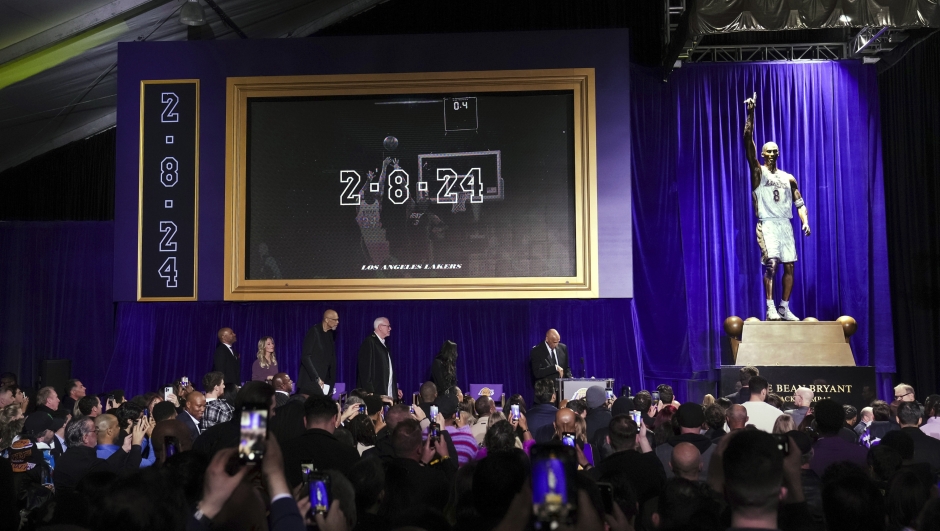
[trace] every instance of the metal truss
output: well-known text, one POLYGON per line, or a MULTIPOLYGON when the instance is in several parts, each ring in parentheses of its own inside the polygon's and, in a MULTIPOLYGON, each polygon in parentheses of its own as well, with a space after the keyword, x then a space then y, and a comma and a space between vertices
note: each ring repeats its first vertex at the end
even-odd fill
POLYGON ((907 39, 908 35, 905 30, 891 28, 887 26, 881 27, 863 27, 848 44, 851 51, 851 57, 860 57, 871 56, 893 50, 899 43, 907 39))
POLYGON ((667 46, 671 41, 674 33, 678 27, 680 18, 686 9, 686 0, 666 0, 664 3, 664 24, 663 28, 664 38, 663 43, 667 46))
POLYGON ((731 62, 825 60, 836 60, 848 58, 846 43, 801 43, 799 44, 738 45, 712 46, 697 46, 688 51, 688 57, 680 57, 687 62, 731 62))

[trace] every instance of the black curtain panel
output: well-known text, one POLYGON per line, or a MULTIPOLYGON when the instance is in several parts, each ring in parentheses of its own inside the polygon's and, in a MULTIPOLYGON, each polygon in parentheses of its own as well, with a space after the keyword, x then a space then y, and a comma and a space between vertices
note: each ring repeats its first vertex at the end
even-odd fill
POLYGON ((116 127, 101 133, 50 151, 12 168, 0 172, 0 199, 4 203, 0 210, 0 221, 106 221, 113 220, 114 203, 115 155, 116 127))
POLYGON ((937 391, 940 372, 937 355, 940 350, 940 164, 940 74, 940 33, 935 33, 922 44, 912 49, 903 59, 879 76, 883 140, 885 201, 897 371, 896 381, 908 383, 915 387, 919 399, 937 391))

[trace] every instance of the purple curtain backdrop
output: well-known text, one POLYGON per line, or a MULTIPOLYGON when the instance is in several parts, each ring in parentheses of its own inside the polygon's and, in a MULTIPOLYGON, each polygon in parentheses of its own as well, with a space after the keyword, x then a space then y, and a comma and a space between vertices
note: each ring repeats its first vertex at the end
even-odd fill
POLYGON ((10 222, 0 224, 0 349, 0 371, 11 371, 18 374, 20 384, 25 387, 32 387, 39 376, 41 359, 71 359, 73 372, 90 389, 100 389, 104 382, 104 370, 114 351, 112 279, 113 249, 113 222, 10 222))

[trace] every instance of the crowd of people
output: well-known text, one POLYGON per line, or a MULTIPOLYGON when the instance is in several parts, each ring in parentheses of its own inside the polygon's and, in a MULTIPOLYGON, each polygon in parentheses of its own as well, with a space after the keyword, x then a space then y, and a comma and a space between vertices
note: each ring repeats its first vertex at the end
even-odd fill
MULTIPOLYGON (((932 531, 940 528, 937 481, 940 470, 940 395, 929 395, 921 406, 912 387, 900 384, 891 403, 876 400, 862 410, 815 396, 810 388, 798 388, 791 397, 776 397, 754 367, 741 368, 741 390, 729 396, 679 404, 670 385, 615 398, 604 387, 587 387, 578 399, 560 400, 554 375, 535 381, 532 405, 517 393, 499 405, 492 396, 466 396, 459 390, 453 368, 457 345, 445 343, 413 405, 395 393, 394 375, 373 362, 372 389, 361 386, 334 400, 330 369, 307 376, 303 387, 278 370, 272 337, 258 344, 259 379, 238 386, 220 369, 208 373, 196 384, 182 379, 163 389, 126 399, 121 389, 94 395, 76 378, 59 391, 48 386, 28 397, 11 373, 2 376, 0 398, 0 529, 35 529, 56 526, 90 529, 214 529, 433 530, 605 529, 622 530, 732 529, 932 531), (558 490, 559 473, 572 485, 564 513, 545 513, 546 491, 558 490), (569 468, 536 472, 535 463, 548 451, 569 468)), ((532 361, 565 375, 556 331, 547 333, 545 353, 532 353, 549 361, 532 361)), ((380 332, 360 352, 368 363, 384 344, 380 332)), ((234 332, 224 328, 219 343, 233 356, 234 332)), ((335 330, 336 314, 327 312, 321 331, 335 330)), ((376 321, 376 330, 391 328, 385 318, 376 321)))

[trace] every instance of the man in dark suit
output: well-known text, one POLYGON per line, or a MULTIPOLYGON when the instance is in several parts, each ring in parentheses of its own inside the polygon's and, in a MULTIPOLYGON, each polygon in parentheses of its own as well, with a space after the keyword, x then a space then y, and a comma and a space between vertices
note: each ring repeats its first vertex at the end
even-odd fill
POLYGON ((231 328, 226 327, 219 330, 217 335, 219 343, 215 350, 214 356, 213 371, 223 372, 225 382, 239 384, 244 381, 241 375, 241 371, 240 358, 238 353, 234 351, 233 346, 237 339, 236 335, 231 328))
POLYGON ((290 395, 293 389, 293 382, 286 373, 277 373, 272 379, 272 384, 275 390, 275 407, 280 407, 286 404, 290 398, 290 395))
POLYGON ((544 343, 532 347, 530 354, 530 363, 534 380, 539 380, 548 377, 570 378, 572 375, 569 365, 568 353, 566 345, 560 343, 560 335, 555 329, 549 329, 546 334, 544 343))
POLYGON ((202 432, 201 422, 206 408, 206 402, 205 397, 201 392, 193 391, 187 395, 184 405, 184 411, 178 414, 177 419, 183 423, 189 430, 194 441, 202 432))
POLYGON ((391 327, 388 319, 383 316, 374 320, 374 331, 361 344, 358 355, 357 380, 357 387, 378 395, 385 395, 398 399, 402 399, 402 393, 397 384, 397 377, 386 341, 390 333, 391 327))
POLYGON ((535 405, 526 411, 526 419, 528 428, 537 442, 548 442, 554 434, 554 429, 553 425, 558 408, 554 404, 556 396, 554 382, 550 378, 537 381, 535 385, 535 405))
POLYGON ((360 456, 356 449, 341 442, 333 436, 339 411, 336 402, 329 397, 320 395, 310 397, 304 402, 305 415, 304 422, 307 429, 303 434, 282 444, 282 449, 285 466, 285 474, 292 489, 302 482, 301 463, 312 463, 316 469, 322 471, 336 468, 345 475, 360 456))
POLYGON ((923 463, 929 465, 933 475, 940 471, 940 440, 933 438, 919 429, 924 413, 924 407, 916 402, 900 401, 897 408, 897 420, 901 427, 901 432, 908 434, 914 442, 914 453, 911 463, 923 463))
POLYGON ((335 331, 339 322, 338 313, 331 308, 324 312, 322 321, 309 329, 303 341, 301 365, 298 377, 298 389, 308 394, 322 394, 322 385, 327 384, 331 394, 336 382, 335 331))
POLYGON ((447 445, 443 438, 432 441, 428 438, 422 441, 422 430, 417 420, 409 419, 397 424, 391 435, 391 441, 396 457, 387 463, 387 488, 397 491, 410 493, 410 498, 424 506, 443 512, 447 502, 458 468, 456 456, 451 457, 447 445))

